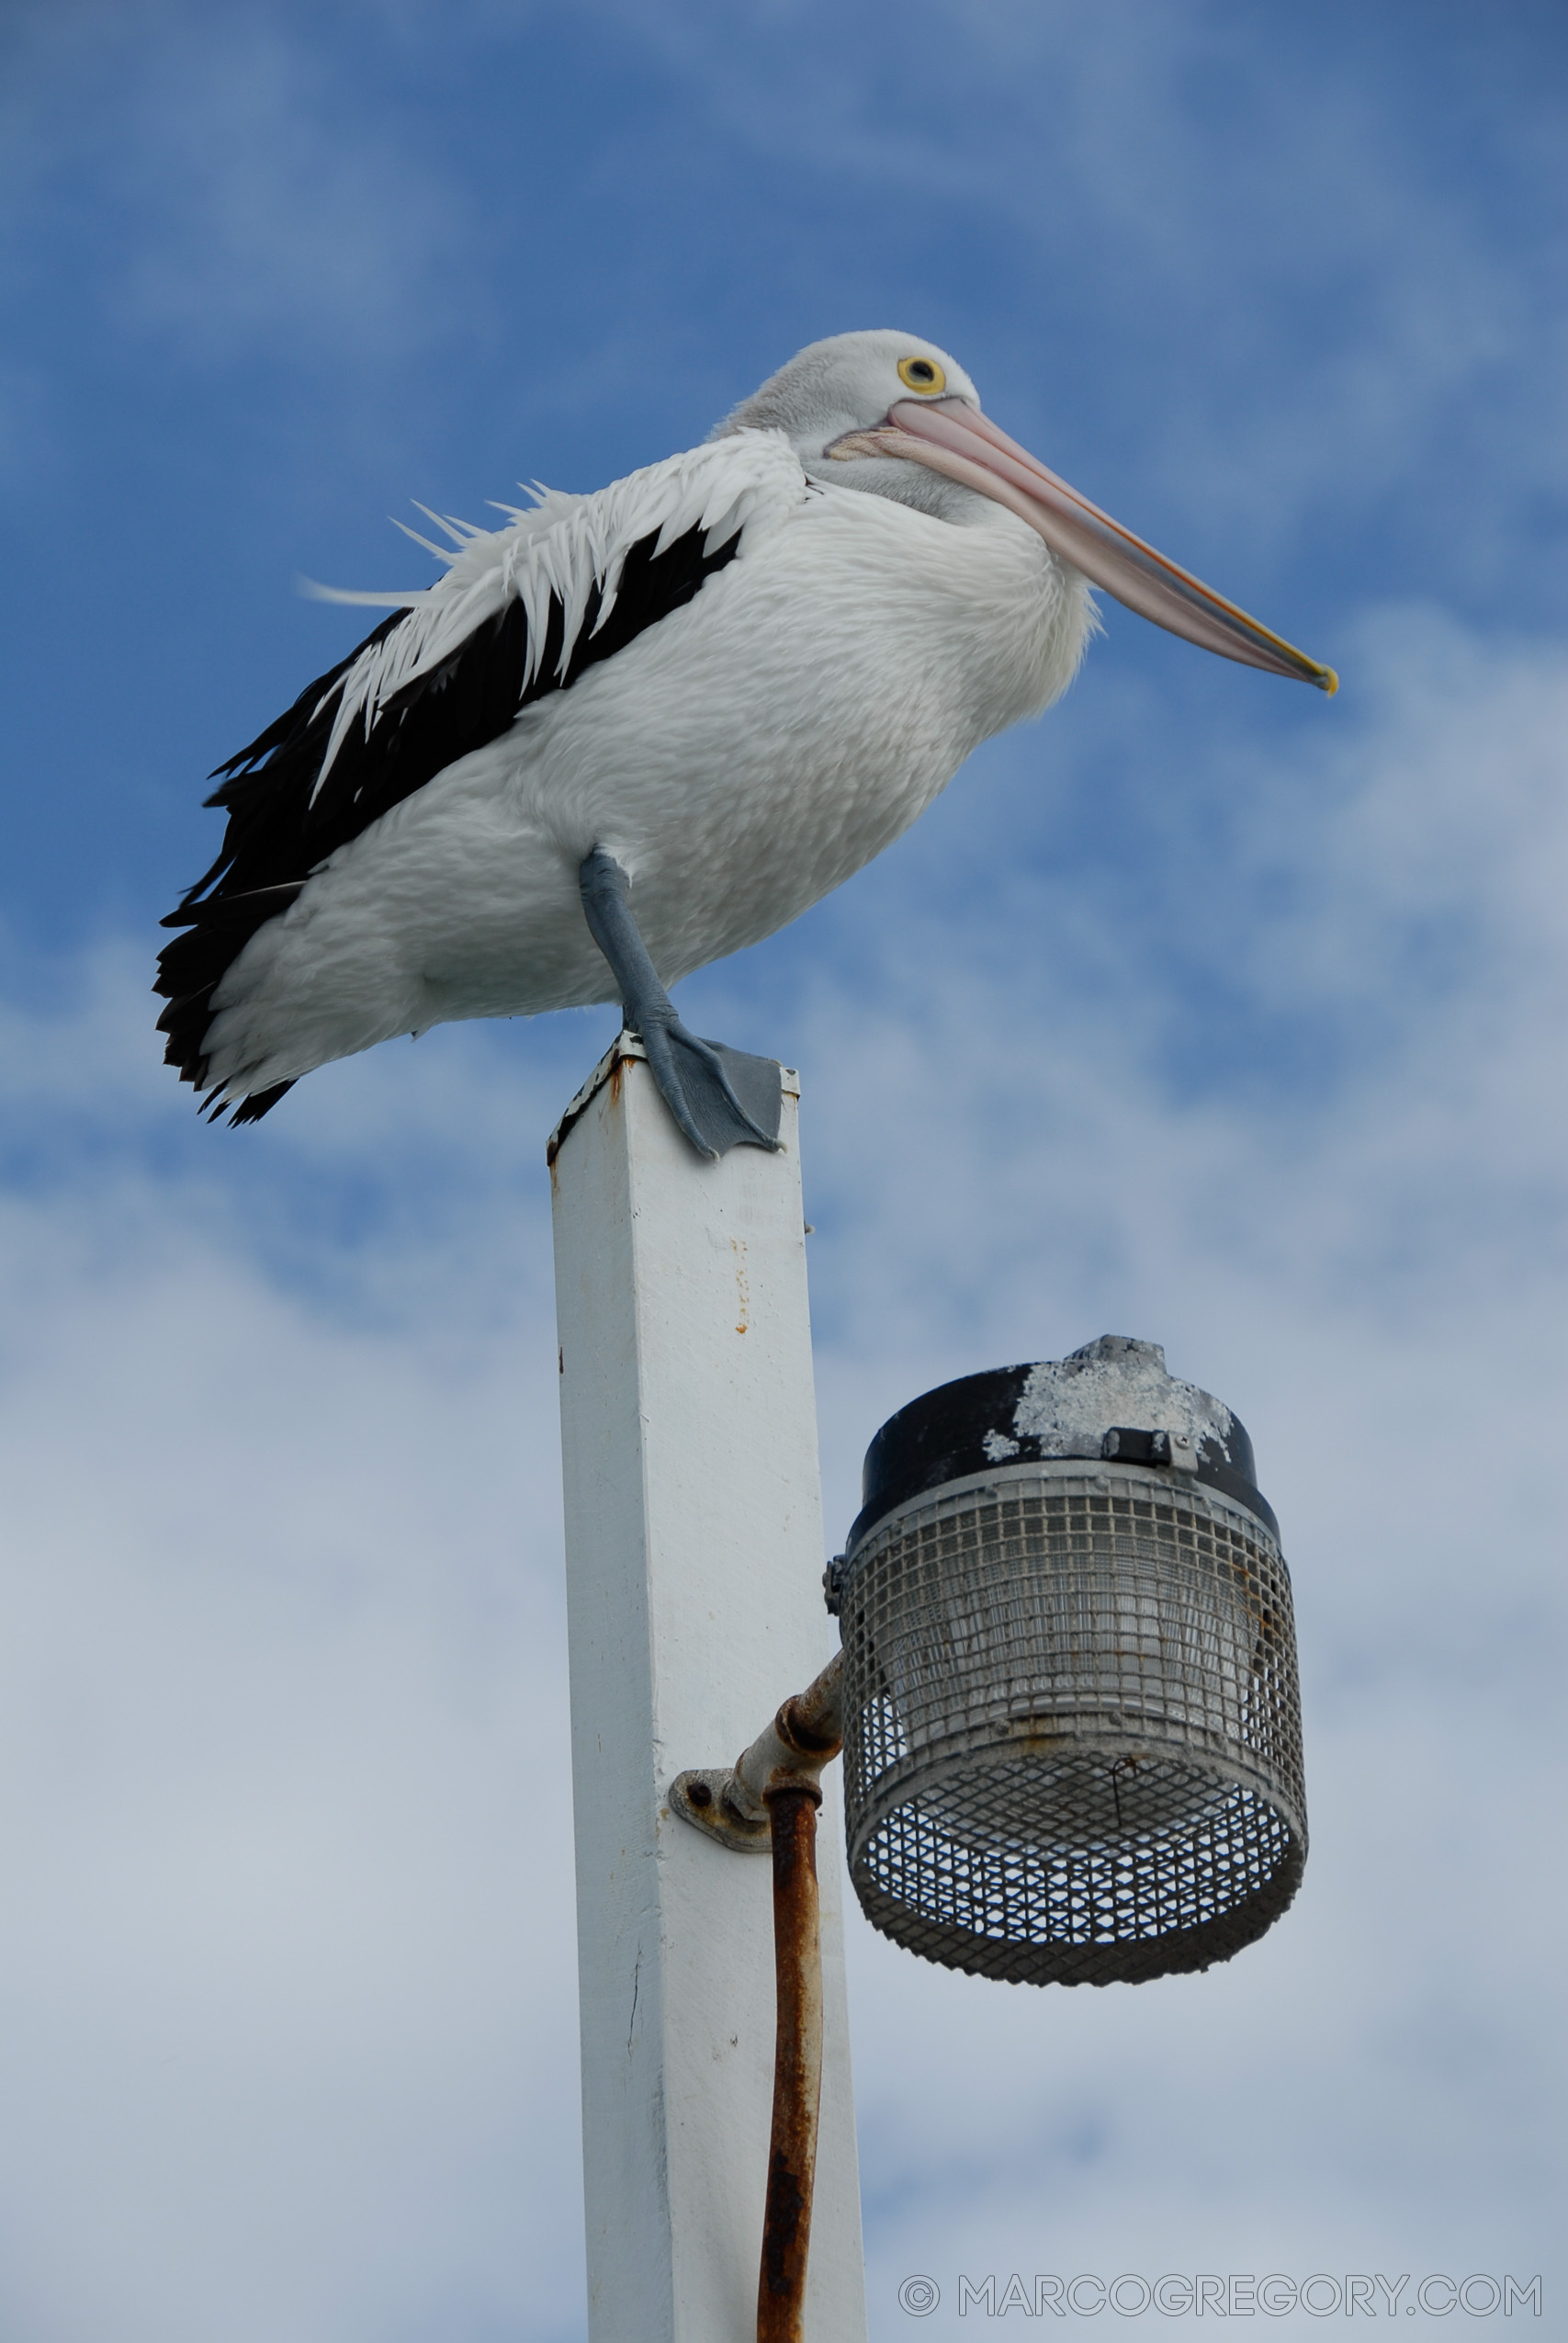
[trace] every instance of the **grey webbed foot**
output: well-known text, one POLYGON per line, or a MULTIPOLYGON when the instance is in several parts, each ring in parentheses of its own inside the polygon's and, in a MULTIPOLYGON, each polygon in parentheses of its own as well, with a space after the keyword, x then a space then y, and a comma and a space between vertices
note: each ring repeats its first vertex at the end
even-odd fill
POLYGON ((682 1133, 700 1154, 714 1159, 739 1143, 776 1150, 782 1110, 782 1087, 778 1064, 694 1036, 684 1027, 657 974, 630 910, 628 875, 604 849, 595 849, 580 866, 580 889, 588 925, 621 988, 626 1023, 641 1036, 657 1085, 682 1133))

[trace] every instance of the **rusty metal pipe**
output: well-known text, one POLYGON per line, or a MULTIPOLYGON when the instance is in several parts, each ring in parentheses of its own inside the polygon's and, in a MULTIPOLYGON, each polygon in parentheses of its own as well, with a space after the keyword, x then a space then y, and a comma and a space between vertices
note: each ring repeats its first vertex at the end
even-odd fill
POLYGON ((821 1770, 841 1749, 843 1656, 840 1649, 807 1691, 790 1697, 782 1704, 771 1726, 736 1760, 732 1783, 726 1792, 728 1804, 740 1816, 761 1814, 773 1786, 805 1782, 815 1784, 821 1770))
POLYGON ((689 1769, 671 1783, 670 1805, 685 1821, 739 1852, 772 1849, 776 1999, 774 2087, 757 2314, 757 2343, 804 2343, 804 2308, 820 2098, 823 2020, 816 1827, 822 1769, 841 1749, 843 1656, 840 1651, 807 1690, 784 1701, 771 1724, 728 1769, 689 1769))
POLYGON ((773 2094, 764 2223, 759 2279, 757 2343, 804 2343, 804 2305, 819 2110, 822 2058, 822 1988, 816 1850, 816 1818, 821 1791, 805 1781, 771 1788, 766 1794, 772 1834, 777 2019, 773 2094))

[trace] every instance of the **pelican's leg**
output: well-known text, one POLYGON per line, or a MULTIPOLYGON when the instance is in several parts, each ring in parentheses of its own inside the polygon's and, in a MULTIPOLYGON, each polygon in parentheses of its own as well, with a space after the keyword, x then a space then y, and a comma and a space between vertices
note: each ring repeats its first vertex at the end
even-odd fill
POLYGON ((579 883, 587 924, 621 989, 626 1024, 641 1037, 655 1081, 682 1134, 701 1155, 715 1159, 738 1143, 775 1149, 783 1104, 778 1063, 696 1037, 684 1028, 656 971, 630 909, 628 875, 604 849, 594 849, 580 866, 579 883))

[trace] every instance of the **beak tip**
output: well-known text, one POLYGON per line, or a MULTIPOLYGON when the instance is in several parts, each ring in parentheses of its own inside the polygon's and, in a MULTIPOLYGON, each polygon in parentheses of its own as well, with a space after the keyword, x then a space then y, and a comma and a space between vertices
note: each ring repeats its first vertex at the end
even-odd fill
POLYGON ((1337 672, 1331 667, 1323 667, 1317 679, 1320 687, 1327 696, 1332 697, 1337 695, 1339 687, 1339 679, 1337 672))

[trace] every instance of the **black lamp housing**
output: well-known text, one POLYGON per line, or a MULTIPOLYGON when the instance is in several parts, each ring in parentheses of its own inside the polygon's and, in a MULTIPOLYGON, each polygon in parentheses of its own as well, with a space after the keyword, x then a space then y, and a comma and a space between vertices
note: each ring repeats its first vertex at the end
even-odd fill
POLYGON ((1168 1375, 1158 1345, 1109 1335, 1063 1359, 974 1375, 923 1395, 886 1422, 866 1453, 863 1509, 829 1580, 844 1642, 845 1783, 850 1867, 863 1910, 881 1931, 944 1965, 1013 1981, 1109 1984, 1208 1967, 1256 1940, 1288 1906, 1301 1879, 1307 1842, 1291 1583, 1245 1428, 1217 1398, 1168 1375))

